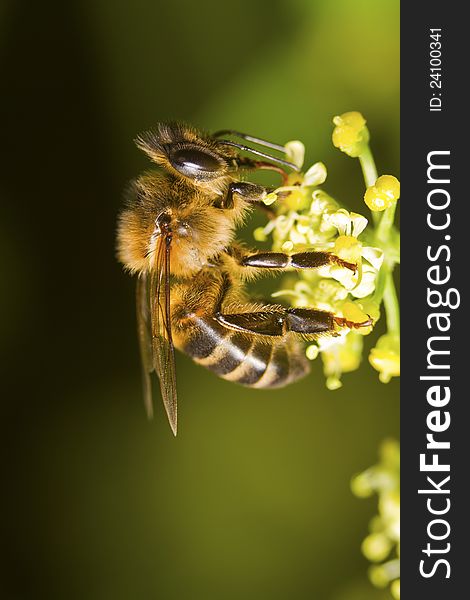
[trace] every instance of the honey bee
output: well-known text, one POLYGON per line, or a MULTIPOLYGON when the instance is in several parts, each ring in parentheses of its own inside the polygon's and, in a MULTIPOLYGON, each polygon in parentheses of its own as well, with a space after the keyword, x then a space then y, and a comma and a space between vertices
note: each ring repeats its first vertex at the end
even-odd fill
POLYGON ((371 321, 355 323, 316 308, 289 308, 276 304, 263 304, 250 301, 244 288, 246 281, 272 270, 280 272, 286 269, 309 269, 333 263, 355 270, 356 265, 343 261, 329 252, 306 251, 289 255, 281 252, 256 252, 235 241, 235 232, 255 206, 265 207, 263 200, 271 189, 240 179, 242 172, 259 169, 272 169, 287 177, 286 169, 298 170, 294 165, 274 155, 226 138, 235 137, 283 153, 283 146, 231 130, 225 130, 209 135, 183 123, 159 123, 156 128, 137 137, 136 143, 161 169, 146 172, 130 184, 124 209, 118 218, 118 257, 128 271, 137 275, 137 324, 143 370, 144 397, 148 415, 152 415, 151 371, 155 371, 159 378, 162 398, 172 431, 177 433, 177 397, 174 347, 224 379, 257 388, 274 388, 284 386, 306 375, 310 367, 300 342, 314 339, 321 335, 335 335, 339 327, 355 328, 369 325, 371 321), (252 154, 254 158, 241 155, 241 151, 252 154))

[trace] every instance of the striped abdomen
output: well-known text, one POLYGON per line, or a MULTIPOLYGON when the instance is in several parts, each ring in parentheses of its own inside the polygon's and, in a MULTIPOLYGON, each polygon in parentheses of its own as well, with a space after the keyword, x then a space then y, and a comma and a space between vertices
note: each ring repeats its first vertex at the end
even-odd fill
POLYGON ((190 339, 182 348, 195 362, 204 366, 223 378, 244 385, 260 388, 282 387, 306 375, 309 370, 309 365, 298 344, 293 340, 286 341, 279 338, 236 331, 223 327, 213 318, 208 317, 197 319, 190 339))

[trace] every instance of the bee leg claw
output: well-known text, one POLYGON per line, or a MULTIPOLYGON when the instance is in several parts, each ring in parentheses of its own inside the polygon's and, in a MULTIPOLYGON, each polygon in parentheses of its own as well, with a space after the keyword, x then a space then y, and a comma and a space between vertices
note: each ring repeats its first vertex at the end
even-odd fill
POLYGON ((357 322, 351 321, 341 317, 334 317, 334 323, 340 327, 346 327, 350 329, 358 329, 364 327, 373 326, 373 319, 368 315, 369 318, 365 321, 361 322, 357 322))
POLYGON ((350 270, 355 274, 357 271, 357 264, 348 262, 338 257, 332 255, 332 261, 337 265, 346 268, 350 270))

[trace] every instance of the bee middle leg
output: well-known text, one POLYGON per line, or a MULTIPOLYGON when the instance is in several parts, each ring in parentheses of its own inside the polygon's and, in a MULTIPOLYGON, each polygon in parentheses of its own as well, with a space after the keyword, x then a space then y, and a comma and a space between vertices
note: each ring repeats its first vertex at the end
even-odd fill
POLYGON ((306 251, 290 255, 280 252, 261 252, 243 256, 240 261, 241 266, 252 267, 260 269, 284 269, 288 268, 301 269, 310 269, 319 267, 330 264, 335 264, 349 269, 356 273, 357 268, 356 264, 345 261, 332 253, 320 251, 306 251))

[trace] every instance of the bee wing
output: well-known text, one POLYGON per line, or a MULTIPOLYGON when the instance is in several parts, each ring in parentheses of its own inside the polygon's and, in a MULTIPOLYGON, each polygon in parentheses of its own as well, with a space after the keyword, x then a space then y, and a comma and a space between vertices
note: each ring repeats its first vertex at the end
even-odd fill
POLYGON ((162 398, 173 433, 177 434, 177 399, 174 348, 172 338, 170 312, 170 257, 171 237, 165 235, 159 238, 155 267, 151 272, 150 280, 151 333, 153 356, 153 366, 159 378, 162 398))
POLYGON ((149 418, 153 418, 153 413, 152 392, 150 374, 154 369, 152 344, 151 321, 149 301, 148 277, 145 272, 137 278, 136 296, 137 328, 142 366, 142 380, 144 396, 144 401, 147 414, 149 418))

